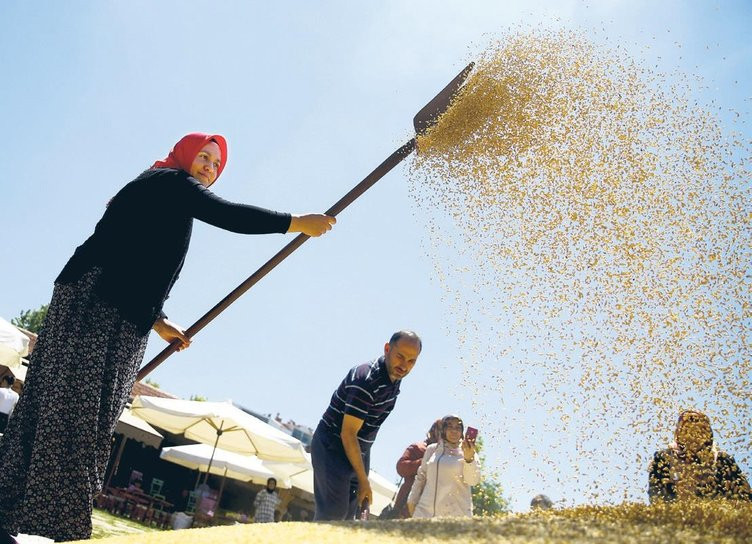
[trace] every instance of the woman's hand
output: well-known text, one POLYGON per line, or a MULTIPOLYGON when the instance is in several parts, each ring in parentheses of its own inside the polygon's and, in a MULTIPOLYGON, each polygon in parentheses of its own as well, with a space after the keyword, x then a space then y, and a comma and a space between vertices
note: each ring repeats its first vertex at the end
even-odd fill
POLYGON ((475 448, 475 440, 469 440, 466 438, 464 438, 461 443, 464 458, 467 463, 472 462, 474 459, 476 449, 475 448))
POLYGON ((191 342, 190 338, 186 336, 185 331, 183 328, 165 318, 159 318, 154 324, 152 328, 162 338, 169 343, 172 343, 175 339, 179 339, 181 343, 176 350, 181 351, 190 346, 191 342))
POLYGON ((312 237, 317 237, 329 231, 336 222, 336 218, 322 214, 308 214, 304 215, 292 215, 288 232, 299 232, 312 237))

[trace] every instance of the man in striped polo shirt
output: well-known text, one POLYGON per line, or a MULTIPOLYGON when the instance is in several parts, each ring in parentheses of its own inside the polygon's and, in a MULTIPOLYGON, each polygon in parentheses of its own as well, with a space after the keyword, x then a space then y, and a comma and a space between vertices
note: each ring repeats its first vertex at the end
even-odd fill
POLYGON ((421 340, 415 332, 402 330, 395 333, 384 347, 384 355, 369 363, 356 366, 350 370, 335 392, 313 436, 311 447, 312 461, 314 471, 315 521, 354 519, 359 508, 366 501, 372 504, 372 492, 368 478, 370 450, 380 427, 394 407, 401 381, 413 368, 422 347, 421 340))

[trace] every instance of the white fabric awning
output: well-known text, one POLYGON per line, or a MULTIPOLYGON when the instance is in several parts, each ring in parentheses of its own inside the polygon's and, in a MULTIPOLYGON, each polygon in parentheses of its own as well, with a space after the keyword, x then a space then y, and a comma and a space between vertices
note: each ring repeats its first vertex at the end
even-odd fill
POLYGON ((145 421, 135 416, 130 410, 126 408, 121 415, 116 426, 115 432, 123 435, 127 438, 132 439, 158 450, 164 437, 145 421))

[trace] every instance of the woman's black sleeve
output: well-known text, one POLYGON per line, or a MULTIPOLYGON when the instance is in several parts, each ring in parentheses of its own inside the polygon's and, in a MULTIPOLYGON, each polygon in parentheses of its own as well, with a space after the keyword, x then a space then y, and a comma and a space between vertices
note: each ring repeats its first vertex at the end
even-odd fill
POLYGON ((292 218, 289 213, 282 213, 250 205, 235 203, 220 198, 198 182, 190 178, 180 182, 178 189, 178 198, 192 217, 225 230, 243 234, 287 233, 292 218))

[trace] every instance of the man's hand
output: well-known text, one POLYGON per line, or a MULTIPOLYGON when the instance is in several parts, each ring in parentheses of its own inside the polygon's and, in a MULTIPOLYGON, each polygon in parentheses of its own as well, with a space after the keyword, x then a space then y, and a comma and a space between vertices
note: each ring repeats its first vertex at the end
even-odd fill
POLYGON ((299 232, 307 235, 311 237, 318 237, 330 230, 336 222, 336 218, 322 214, 308 214, 304 215, 292 215, 290 226, 287 232, 299 232))
POLYGON ((373 503, 373 495, 369 480, 367 478, 364 480, 359 480, 357 498, 357 502, 358 506, 362 508, 364 501, 368 501, 369 508, 373 503))
POLYGON ((191 342, 190 338, 186 336, 184 329, 178 325, 164 318, 159 318, 154 324, 152 328, 162 338, 169 343, 178 338, 181 342, 177 350, 180 351, 190 346, 191 342))

